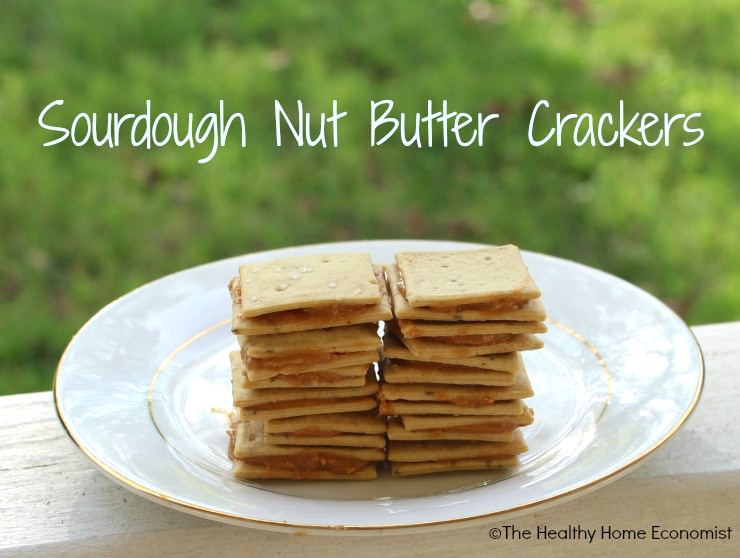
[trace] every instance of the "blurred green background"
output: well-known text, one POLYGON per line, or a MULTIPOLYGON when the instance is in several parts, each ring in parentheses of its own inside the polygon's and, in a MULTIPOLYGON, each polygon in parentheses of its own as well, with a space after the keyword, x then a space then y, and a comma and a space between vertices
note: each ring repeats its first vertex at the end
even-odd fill
POLYGON ((0 394, 49 389, 56 362, 73 333, 103 305, 139 285, 167 273, 216 259, 268 248, 345 239, 432 238, 515 244, 599 267, 634 282, 664 300, 692 324, 740 319, 740 108, 740 3, 734 0, 653 2, 638 0, 359 2, 271 2, 130 0, 122 4, 92 1, 4 0, 0 24, 0 394), (39 112, 54 99, 66 100, 52 120, 68 125, 78 112, 141 112, 150 98, 155 112, 207 113, 223 98, 228 111, 247 114, 249 146, 241 150, 235 137, 206 165, 196 164, 208 148, 117 149, 40 145, 54 137, 37 126, 39 112), (693 147, 623 148, 530 147, 526 134, 530 110, 541 97, 563 112, 615 112, 621 98, 631 112, 701 113, 705 139, 693 147), (405 148, 391 145, 369 148, 368 102, 386 97, 407 113, 426 110, 426 99, 448 99, 451 110, 497 112, 503 116, 488 129, 485 147, 405 148), (328 111, 335 97, 350 115, 343 120, 339 149, 274 147, 273 99, 292 107, 301 98, 309 111, 328 111))

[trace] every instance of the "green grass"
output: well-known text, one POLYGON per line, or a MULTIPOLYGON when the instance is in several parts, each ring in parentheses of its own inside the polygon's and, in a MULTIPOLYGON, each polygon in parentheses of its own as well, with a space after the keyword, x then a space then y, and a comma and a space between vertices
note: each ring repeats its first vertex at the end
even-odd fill
POLYGON ((740 157, 736 156, 740 121, 740 12, 737 1, 644 3, 636 1, 569 2, 513 0, 495 4, 456 2, 188 2, 133 0, 122 6, 88 0, 50 2, 5 0, 0 21, 0 280, 0 393, 48 389, 56 362, 70 337, 100 307, 138 285, 172 271, 224 257, 267 248, 344 239, 414 237, 515 244, 603 268, 643 287, 674 307, 691 324, 740 318, 740 157), (249 146, 241 150, 235 139, 204 166, 195 162, 208 151, 170 146, 162 149, 41 147, 51 137, 36 124, 40 110, 57 97, 67 101, 53 119, 68 122, 79 112, 140 112, 149 98, 155 111, 206 113, 224 99, 228 110, 247 114, 249 146), (557 111, 615 112, 620 98, 634 111, 702 113, 703 141, 692 148, 531 147, 525 139, 532 104, 546 97, 557 111), (369 148, 369 100, 392 98, 400 111, 424 111, 426 99, 447 99, 452 110, 503 114, 489 129, 484 148, 404 148, 393 145, 369 148), (311 111, 328 111, 334 97, 349 114, 343 122, 339 149, 274 147, 273 99, 292 107, 299 97, 311 111))

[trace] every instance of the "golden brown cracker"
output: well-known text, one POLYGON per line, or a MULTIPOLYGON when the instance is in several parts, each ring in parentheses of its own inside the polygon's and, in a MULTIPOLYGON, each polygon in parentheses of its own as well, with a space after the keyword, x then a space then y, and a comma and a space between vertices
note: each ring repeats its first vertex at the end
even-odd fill
POLYGON ((278 374, 256 381, 251 380, 247 374, 246 368, 238 351, 230 352, 232 372, 232 385, 234 389, 260 389, 283 388, 316 388, 359 387, 365 385, 367 373, 369 367, 364 364, 357 366, 342 367, 320 371, 290 374, 278 374))
POLYGON ((540 297, 541 293, 530 274, 517 247, 512 245, 506 245, 473 250, 447 251, 404 251, 395 253, 395 260, 405 289, 404 296, 411 307, 442 307, 473 304, 504 300, 523 301, 540 297))
POLYGON ((242 353, 242 360, 246 363, 247 375, 251 380, 256 381, 279 374, 294 374, 306 372, 313 372, 345 367, 363 365, 368 366, 372 363, 378 361, 380 355, 378 351, 362 351, 347 353, 335 353, 283 356, 268 358, 258 358, 246 356, 242 353))
MULTIPOLYGON (((322 446, 307 448, 291 445, 276 445, 267 443, 265 439, 264 423, 258 420, 242 421, 236 427, 235 439, 233 451, 234 457, 241 459, 253 459, 259 457, 297 457, 315 456, 323 453, 336 459, 342 458, 366 461, 379 461, 385 458, 384 450, 377 448, 354 448, 322 446)), ((320 468, 321 463, 312 464, 320 468)))
POLYGON ((500 442, 511 442, 514 438, 514 432, 519 427, 505 424, 485 425, 472 425, 446 428, 415 430, 406 430, 399 419, 393 419, 389 422, 387 435, 389 440, 410 441, 455 440, 500 442))
POLYGON ((332 431, 317 431, 314 433, 306 433, 298 431, 294 433, 265 433, 265 441, 269 444, 315 446, 331 446, 365 448, 385 448, 385 436, 382 434, 372 434, 340 433, 332 431))
POLYGON ((314 353, 318 355, 329 353, 345 353, 363 351, 378 351, 381 347, 381 340, 377 333, 377 324, 361 324, 355 325, 287 333, 244 336, 245 355, 260 358, 268 358, 281 355, 306 355, 314 353))
POLYGON ((411 442, 390 440, 388 444, 388 460, 392 462, 411 462, 481 458, 505 455, 516 455, 526 452, 528 448, 520 431, 515 431, 512 442, 485 442, 463 441, 415 441, 411 442))
POLYGON ((263 420, 319 414, 368 411, 377 408, 378 404, 375 396, 365 396, 367 397, 307 399, 266 403, 262 405, 239 409, 240 420, 257 419, 263 420))
POLYGON ((535 335, 527 334, 515 334, 507 338, 492 343, 469 345, 444 343, 444 337, 422 337, 410 339, 400 338, 401 342, 407 347, 410 352, 418 358, 421 354, 429 358, 449 360, 454 360, 462 358, 503 353, 509 353, 539 349, 544 346, 543 341, 535 335))
POLYGON ((430 337, 461 338, 472 336, 480 336, 523 333, 545 333, 547 329, 546 323, 539 321, 479 321, 461 322, 414 320, 396 320, 404 338, 430 337))
POLYGON ((462 385, 475 385, 504 386, 511 385, 515 382, 516 374, 524 370, 523 364, 515 372, 506 372, 431 362, 411 361, 396 359, 386 359, 380 364, 384 381, 390 383, 436 383, 462 385))
POLYGON ((522 371, 516 378, 515 383, 509 386, 494 386, 416 383, 383 383, 380 389, 381 397, 386 400, 425 401, 435 401, 458 404, 462 406, 483 406, 491 404, 495 401, 521 399, 533 396, 533 391, 526 373, 522 371))
POLYGON ((269 420, 265 424, 265 433, 286 433, 316 429, 321 430, 331 430, 336 432, 351 433, 383 434, 386 430, 386 422, 384 418, 379 416, 374 411, 361 413, 334 413, 319 415, 312 415, 269 420))
POLYGON ((334 304, 317 308, 288 310, 247 318, 242 317, 241 296, 240 287, 232 281, 230 285, 232 298, 232 330, 236 333, 247 335, 256 335, 294 332, 367 323, 373 323, 383 320, 388 320, 393 317, 390 299, 387 289, 382 266, 374 266, 374 271, 378 285, 380 297, 379 302, 368 305, 350 305, 334 304))
POLYGON ((245 264, 239 267, 241 294, 241 316, 247 318, 286 310, 303 309, 339 304, 344 305, 371 305, 380 302, 378 283, 369 254, 365 253, 336 253, 297 256, 278 259, 263 263, 258 262, 245 264))
POLYGON ((523 409, 521 400, 496 401, 483 406, 469 406, 443 402, 388 400, 381 397, 379 403, 379 413, 384 416, 405 415, 420 415, 424 414, 435 415, 445 414, 452 415, 459 415, 463 414, 472 415, 520 415, 523 409))
POLYGON ((490 308, 460 307, 431 308, 427 307, 412 307, 400 291, 398 272, 395 265, 386 265, 385 269, 388 282, 388 289, 392 300, 394 316, 398 319, 444 321, 541 321, 546 319, 546 311, 540 299, 532 299, 520 306, 513 307, 503 304, 496 305, 490 308))
POLYGON ((423 354, 414 354, 399 340, 390 332, 386 332, 384 338, 384 345, 383 352, 386 357, 410 361, 435 362, 445 364, 498 371, 516 371, 522 366, 521 357, 518 353, 500 353, 459 358, 431 356, 423 354))
POLYGON ((262 465, 250 463, 239 459, 233 461, 232 473, 235 478, 244 479, 278 479, 301 480, 373 480, 377 478, 377 467, 375 463, 369 463, 350 473, 345 473, 320 470, 305 471, 286 468, 277 468, 273 465, 269 467, 262 465))
POLYGON ((392 475, 397 477, 470 470, 480 470, 510 468, 517 466, 519 461, 517 456, 492 456, 494 457, 450 460, 441 460, 421 462, 395 462, 391 463, 391 469, 392 475))
POLYGON ((346 398, 354 398, 375 395, 378 391, 379 385, 373 371, 368 370, 365 379, 365 385, 358 387, 334 388, 288 388, 258 389, 240 388, 232 389, 234 397, 234 405, 238 407, 262 407, 270 403, 276 403, 296 401, 296 402, 326 399, 336 400, 346 398))
POLYGON ((404 414, 399 417, 403 424, 406 430, 415 430, 449 428, 472 426, 500 425, 523 426, 533 423, 534 413, 526 404, 522 404, 522 413, 511 415, 480 416, 472 415, 422 415, 404 414))

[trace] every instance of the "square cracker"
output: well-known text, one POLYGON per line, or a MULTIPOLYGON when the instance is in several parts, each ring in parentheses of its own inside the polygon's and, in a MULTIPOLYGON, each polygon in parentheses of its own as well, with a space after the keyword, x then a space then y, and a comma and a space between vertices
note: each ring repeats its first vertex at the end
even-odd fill
POLYGON ((258 358, 247 356, 242 351, 242 358, 245 363, 248 377, 255 381, 280 374, 294 374, 321 371, 345 367, 363 365, 367 366, 379 360, 379 350, 345 353, 334 353, 281 356, 277 356, 269 358, 258 358))
POLYGON ((287 446, 270 444, 265 441, 264 432, 264 423, 260 421, 247 421, 237 424, 234 435, 233 458, 233 475, 239 478, 262 478, 313 479, 371 479, 377 476, 375 462, 384 460, 385 452, 380 448, 351 448, 316 446, 287 446))
POLYGON ((292 402, 301 403, 308 401, 327 399, 332 400, 370 396, 374 396, 378 391, 379 386, 373 371, 368 369, 364 386, 356 387, 330 388, 288 388, 254 389, 242 388, 232 383, 232 391, 234 399, 234 405, 238 407, 261 407, 273 403, 292 402))
POLYGON ((407 476, 447 472, 457 471, 511 468, 518 465, 518 460, 517 456, 496 456, 494 457, 449 460, 443 460, 420 462, 397 462, 391 463, 391 471, 393 476, 407 476))
POLYGON ((407 401, 435 401, 460 404, 461 406, 472 405, 479 401, 483 405, 496 401, 528 398, 534 394, 526 372, 522 371, 516 376, 515 384, 506 386, 457 385, 451 384, 413 383, 383 383, 380 388, 381 398, 390 401, 400 400, 407 401))
POLYGON ((280 433, 304 431, 308 429, 331 430, 336 432, 351 433, 381 434, 386 432, 386 422, 384 418, 379 416, 374 412, 366 413, 335 413, 276 419, 265 422, 265 433, 280 433))
MULTIPOLYGON (((245 366, 238 351, 230 352, 232 375, 232 385, 234 390, 251 389, 296 388, 322 388, 357 387, 365 385, 368 367, 364 365, 336 368, 323 371, 316 371, 293 374, 279 374, 257 381, 253 381, 248 377, 245 366)), ((246 397, 242 394, 233 398, 246 397)))
POLYGON ((239 408, 239 420, 257 419, 262 420, 320 414, 369 411, 377 409, 378 405, 376 397, 372 396, 308 399, 275 402, 271 402, 256 406, 239 408))
POLYGON ((302 480, 373 480, 377 478, 377 467, 374 463, 370 463, 351 473, 340 473, 322 470, 306 471, 298 471, 285 468, 265 467, 267 466, 250 463, 243 460, 235 459, 233 463, 232 473, 235 478, 242 479, 279 479, 302 480))
POLYGON ((509 424, 475 425, 434 429, 412 430, 406 430, 399 419, 393 419, 389 422, 388 431, 388 440, 411 441, 457 440, 500 442, 513 442, 514 433, 518 426, 509 424))
POLYGON ((412 307, 401 292, 399 284, 399 274, 395 265, 386 265, 385 267, 390 295, 392 300, 394 316, 398 319, 447 321, 489 321, 493 320, 522 321, 543 321, 546 317, 546 313, 543 303, 538 299, 531 299, 522 304, 512 308, 507 305, 491 308, 476 308, 475 306, 455 305, 437 308, 425 307, 412 307))
POLYGON ((324 454, 333 458, 343 458, 368 461, 380 461, 385 459, 385 450, 378 448, 311 447, 305 448, 299 446, 270 444, 265 441, 264 423, 258 420, 242 421, 237 424, 233 452, 235 458, 242 459, 250 459, 262 457, 290 457, 295 458, 310 455, 324 454))
POLYGON ((388 444, 388 460, 392 462, 414 462, 491 457, 495 456, 510 456, 525 453, 529 449, 520 431, 515 431, 512 442, 443 441, 416 441, 412 442, 391 440, 388 444))
POLYGON ((414 354, 400 341, 391 333, 387 332, 384 337, 384 355, 391 359, 395 358, 410 361, 433 362, 445 364, 497 371, 517 371, 522 364, 520 354, 515 352, 507 353, 500 353, 466 357, 447 357, 431 356, 424 354, 414 354))
POLYGON ((514 371, 499 371, 437 363, 394 359, 387 359, 382 362, 381 368, 384 381, 388 383, 423 383, 467 385, 504 386, 513 384, 519 370, 524 370, 523 364, 514 371))
POLYGON ((299 433, 265 433, 265 441, 270 444, 312 446, 329 446, 363 448, 385 448, 385 435, 381 434, 334 433, 326 434, 319 433, 313 434, 309 434, 299 433))
POLYGON ((474 415, 483 416, 506 415, 520 415, 523 410, 523 404, 521 400, 510 400, 496 401, 484 406, 466 406, 443 402, 388 400, 381 397, 379 404, 379 413, 384 416, 405 415, 474 415))
POLYGON ((513 244, 476 250, 427 252, 399 252, 395 254, 396 263, 405 286, 405 298, 412 307, 429 307, 484 303, 502 300, 527 300, 540 297, 541 293, 530 274, 517 247, 513 244))
POLYGON ((381 301, 378 284, 369 253, 337 253, 299 256, 279 259, 264 263, 252 263, 241 265, 239 269, 241 292, 241 315, 246 318, 286 310, 311 308, 335 304, 350 305, 371 305, 381 301))
POLYGON ((548 330, 544 322, 538 321, 470 321, 466 322, 460 321, 453 321, 404 320, 400 319, 396 322, 404 338, 431 337, 455 337, 482 336, 504 334, 533 333, 544 333, 548 330))
POLYGON ((435 358, 447 360, 500 353, 510 353, 528 350, 534 350, 542 348, 545 342, 533 334, 514 334, 506 339, 480 345, 449 344, 444 342, 445 337, 423 337, 408 339, 401 337, 401 341, 416 358, 422 355, 429 358, 435 358))
POLYGON ((489 425, 504 425, 525 426, 533 423, 534 415, 532 409, 523 404, 523 410, 520 414, 514 415, 483 416, 463 415, 452 416, 450 415, 412 415, 406 414, 399 416, 406 430, 416 430, 449 428, 480 425, 484 426, 489 425))
POLYGON ((381 346, 381 340, 377 333, 377 326, 371 323, 287 333, 242 336, 246 354, 253 357, 266 358, 273 356, 294 354, 354 352, 361 351, 379 350, 381 346))
POLYGON ((232 331, 238 334, 255 335, 296 332, 340 326, 369 323, 390 319, 394 316, 382 266, 376 265, 374 270, 380 297, 377 303, 366 305, 331 305, 308 309, 304 308, 280 311, 248 318, 242 317, 242 301, 240 281, 238 277, 233 278, 228 285, 232 300, 232 331))

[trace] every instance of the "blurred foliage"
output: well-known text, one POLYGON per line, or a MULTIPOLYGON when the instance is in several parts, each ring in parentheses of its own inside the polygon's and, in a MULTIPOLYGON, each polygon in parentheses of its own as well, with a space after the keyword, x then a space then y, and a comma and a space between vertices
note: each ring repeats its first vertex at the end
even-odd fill
POLYGON ((0 30, 0 304, 0 394, 49 388, 56 362, 70 337, 100 307, 136 286, 167 273, 215 259, 267 248, 344 239, 414 237, 515 244, 599 267, 634 282, 666 301, 691 323, 731 320, 740 317, 740 158, 738 154, 740 71, 740 5, 736 0, 655 2, 636 0, 361 2, 272 2, 132 0, 122 4, 87 0, 4 0, 0 30), (66 100, 50 120, 68 125, 78 112, 140 112, 151 98, 154 112, 209 113, 224 98, 227 111, 247 114, 249 145, 242 150, 235 137, 206 166, 195 163, 208 152, 206 146, 154 149, 41 146, 53 136, 36 124, 41 109, 54 99, 66 100), (621 98, 630 112, 700 113, 706 138, 694 147, 531 147, 526 140, 529 111, 540 98, 549 99, 554 112, 616 112, 621 98), (500 112, 503 117, 488 128, 485 147, 403 148, 395 143, 369 148, 369 102, 386 98, 396 101, 396 111, 425 112, 427 99, 449 101, 450 110, 500 112), (273 99, 293 107, 300 98, 311 112, 329 111, 334 98, 350 115, 342 121, 339 149, 274 147, 273 99))

